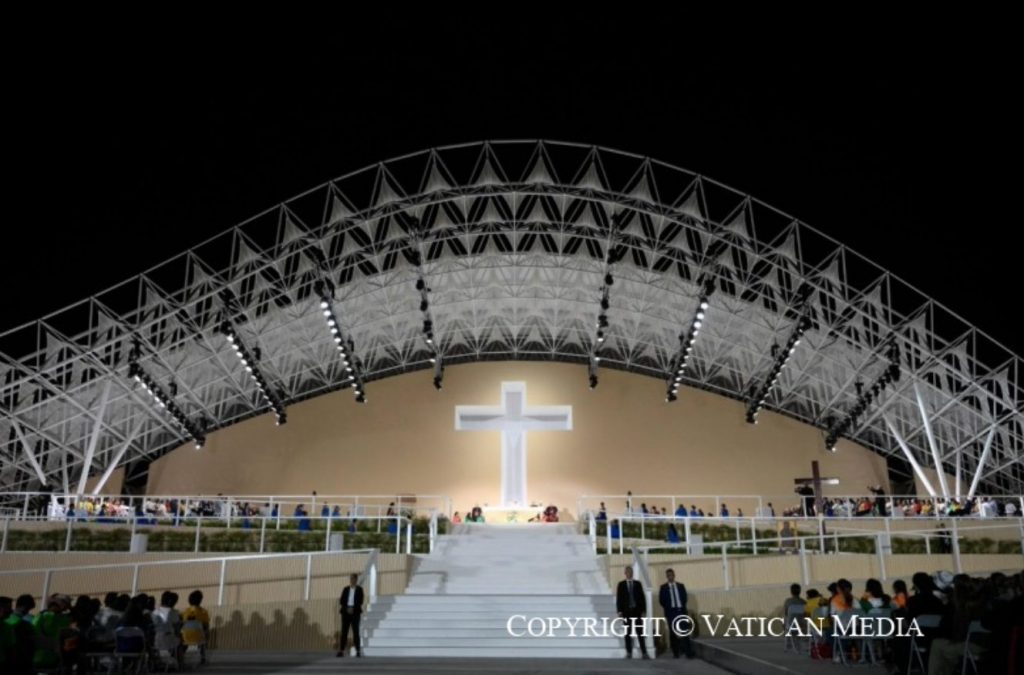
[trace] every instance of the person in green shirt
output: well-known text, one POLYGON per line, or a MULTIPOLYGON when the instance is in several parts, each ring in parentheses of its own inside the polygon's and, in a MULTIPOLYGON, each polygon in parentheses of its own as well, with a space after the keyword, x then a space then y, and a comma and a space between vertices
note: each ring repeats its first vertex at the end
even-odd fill
POLYGON ((36 648, 33 662, 36 668, 51 668, 59 666, 61 662, 60 639, 63 631, 71 626, 71 618, 69 611, 71 604, 70 599, 67 595, 54 594, 47 600, 46 609, 37 616, 33 623, 36 633, 36 648))

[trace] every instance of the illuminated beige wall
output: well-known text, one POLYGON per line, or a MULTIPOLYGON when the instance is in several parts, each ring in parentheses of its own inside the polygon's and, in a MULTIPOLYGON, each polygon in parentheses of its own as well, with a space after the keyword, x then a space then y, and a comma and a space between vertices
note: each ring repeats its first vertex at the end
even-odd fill
MULTIPOLYGON (((109 494, 114 495, 122 493, 125 471, 124 466, 113 471, 101 490, 101 494, 109 494)), ((90 495, 103 474, 101 473, 88 477, 86 482, 85 493, 90 495)))
POLYGON ((340 391, 290 406, 287 426, 275 427, 272 415, 264 415, 211 434, 201 452, 187 444, 152 464, 149 476, 149 493, 254 494, 384 494, 407 493, 451 495, 455 511, 500 501, 500 438, 498 432, 455 432, 454 409, 457 404, 497 405, 502 381, 525 380, 528 405, 572 405, 574 431, 530 433, 528 444, 528 497, 575 511, 576 497, 582 494, 739 494, 792 495, 794 477, 809 475, 811 460, 820 460, 823 474, 842 479, 831 491, 861 491, 868 485, 887 482, 884 458, 844 440, 834 455, 824 451, 821 431, 779 415, 764 412, 756 426, 745 423, 743 403, 701 391, 682 388, 677 403, 665 404, 663 381, 616 371, 602 370, 599 388, 588 390, 585 370, 579 365, 496 361, 448 367, 442 392, 432 389, 430 372, 423 371, 369 383, 367 406, 356 404, 350 391, 340 391))

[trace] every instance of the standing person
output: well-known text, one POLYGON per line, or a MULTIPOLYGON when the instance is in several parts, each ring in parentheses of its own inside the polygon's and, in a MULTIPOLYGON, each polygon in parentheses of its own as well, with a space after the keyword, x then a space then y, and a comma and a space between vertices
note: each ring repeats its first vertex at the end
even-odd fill
POLYGON ((676 582, 674 570, 668 569, 666 573, 667 582, 660 587, 659 602, 664 611, 671 649, 674 658, 678 658, 684 652, 689 660, 694 657, 693 648, 688 635, 678 635, 675 629, 682 630, 685 626, 676 624, 678 618, 687 614, 687 592, 684 584, 676 582))
POLYGON ((625 579, 619 582, 616 594, 616 607, 618 616, 624 620, 626 625, 625 648, 627 653, 626 658, 632 658, 632 636, 636 635, 639 644, 643 659, 649 659, 643 630, 637 635, 637 625, 646 615, 646 599, 642 585, 639 581, 633 579, 633 570, 632 566, 625 566, 624 571, 625 579))
POLYGON ((351 626, 353 636, 353 641, 357 657, 362 657, 360 638, 360 621, 362 609, 364 602, 364 593, 362 587, 357 584, 358 574, 350 574, 350 585, 345 587, 342 592, 339 600, 342 626, 339 641, 339 649, 337 653, 338 657, 345 657, 348 633, 351 626))

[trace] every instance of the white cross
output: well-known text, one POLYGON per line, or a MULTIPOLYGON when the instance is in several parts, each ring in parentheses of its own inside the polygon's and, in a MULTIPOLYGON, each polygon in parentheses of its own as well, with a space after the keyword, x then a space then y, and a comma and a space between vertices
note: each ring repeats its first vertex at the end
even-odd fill
POLYGON ((526 382, 502 382, 502 406, 455 406, 455 427, 456 431, 471 430, 502 430, 502 467, 501 498, 503 507, 528 507, 527 494, 526 431, 572 431, 572 406, 525 407, 526 382))

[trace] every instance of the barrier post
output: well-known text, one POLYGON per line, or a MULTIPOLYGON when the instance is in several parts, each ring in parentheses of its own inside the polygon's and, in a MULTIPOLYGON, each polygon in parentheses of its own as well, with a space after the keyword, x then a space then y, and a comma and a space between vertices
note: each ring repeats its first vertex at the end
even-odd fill
POLYGON ((727 554, 727 548, 723 543, 721 546, 721 552, 723 571, 723 576, 724 590, 728 591, 731 587, 730 581, 730 577, 727 554))
MULTIPOLYGON (((218 590, 218 606, 223 606, 224 602, 224 593, 226 573, 227 558, 223 558, 221 561, 218 590)), ((308 586, 308 579, 307 584, 308 586)))
POLYGON ((259 551, 261 554, 265 552, 265 546, 266 524, 266 518, 265 516, 261 518, 260 546, 259 551))
POLYGON ((958 530, 958 520, 955 516, 951 518, 952 522, 952 549, 954 560, 954 569, 957 574, 963 573, 960 548, 958 530))
POLYGON ((756 519, 751 517, 752 550, 753 554, 756 555, 758 554, 757 538, 756 519))
MULTIPOLYGON (((8 540, 9 530, 10 518, 4 518, 4 527, 3 529, 2 540, 0 540, 0 553, 6 552, 8 540)), ((1022 545, 1024 545, 1024 539, 1022 539, 1022 545)), ((1024 537, 1024 533, 1022 533, 1022 537, 1024 537)))
POLYGON ((308 601, 310 598, 311 576, 312 568, 312 554, 307 554, 304 594, 304 600, 308 601))
MULTIPOLYGON (((71 544, 72 536, 72 530, 73 524, 72 519, 68 518, 67 521, 66 536, 65 541, 64 552, 69 552, 71 544)), ((134 518, 132 522, 134 526, 134 518)))
POLYGON ((412 528, 413 526, 411 521, 408 521, 406 527, 406 554, 412 554, 412 528))
POLYGON ((887 578, 887 574, 885 562, 885 552, 883 548, 882 534, 878 534, 876 537, 876 551, 878 556, 880 576, 881 581, 885 581, 887 578))
POLYGON ((197 516, 196 522, 195 543, 194 545, 195 553, 199 553, 200 543, 200 534, 201 522, 202 516, 197 516))
POLYGON ((802 536, 800 539, 799 553, 801 568, 802 582, 805 589, 810 583, 807 557, 806 552, 806 544, 805 540, 802 536))
POLYGON ((325 546, 324 550, 329 552, 330 548, 330 538, 332 522, 332 519, 329 515, 326 521, 325 546))

